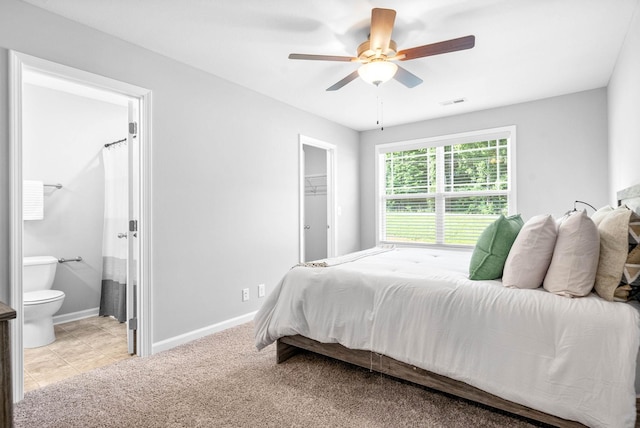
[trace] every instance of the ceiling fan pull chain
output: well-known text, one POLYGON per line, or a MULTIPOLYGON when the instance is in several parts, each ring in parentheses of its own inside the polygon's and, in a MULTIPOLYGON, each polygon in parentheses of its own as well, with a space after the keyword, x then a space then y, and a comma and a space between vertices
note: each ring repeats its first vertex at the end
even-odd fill
POLYGON ((377 114, 377 125, 379 125, 382 132, 384 130, 383 113, 383 101, 381 97, 380 96, 376 96, 377 114))

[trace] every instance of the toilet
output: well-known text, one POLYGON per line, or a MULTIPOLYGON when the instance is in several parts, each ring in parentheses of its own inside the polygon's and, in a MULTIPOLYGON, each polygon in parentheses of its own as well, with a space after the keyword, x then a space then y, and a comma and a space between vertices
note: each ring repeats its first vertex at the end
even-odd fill
POLYGON ((23 257, 23 301, 24 313, 23 346, 27 348, 36 348, 55 342, 55 336, 53 324, 53 316, 61 307, 65 297, 64 292, 51 289, 54 279, 58 261, 55 257, 49 256, 23 257))

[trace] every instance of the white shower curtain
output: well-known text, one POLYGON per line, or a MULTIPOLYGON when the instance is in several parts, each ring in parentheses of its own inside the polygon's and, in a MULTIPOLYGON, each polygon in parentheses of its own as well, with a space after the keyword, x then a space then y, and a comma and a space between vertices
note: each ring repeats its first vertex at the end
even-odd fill
POLYGON ((101 299, 99 312, 101 316, 113 316, 121 322, 126 321, 126 280, 128 244, 126 238, 118 238, 118 233, 128 233, 128 153, 126 141, 103 148, 102 152, 105 174, 105 194, 103 240, 103 266, 101 299))

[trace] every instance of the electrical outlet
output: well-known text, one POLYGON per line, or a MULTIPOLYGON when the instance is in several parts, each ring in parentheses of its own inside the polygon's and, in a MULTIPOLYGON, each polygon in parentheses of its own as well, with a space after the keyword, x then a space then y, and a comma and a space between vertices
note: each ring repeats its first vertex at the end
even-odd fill
POLYGON ((242 289, 242 301, 244 302, 249 300, 249 288, 246 288, 242 289))
POLYGON ((261 298, 265 296, 265 284, 259 284, 258 287, 258 298, 261 298))

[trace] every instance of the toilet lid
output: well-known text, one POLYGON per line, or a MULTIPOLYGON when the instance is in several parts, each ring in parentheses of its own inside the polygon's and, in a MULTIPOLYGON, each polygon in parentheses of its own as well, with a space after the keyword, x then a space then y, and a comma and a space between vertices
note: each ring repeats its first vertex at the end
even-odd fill
POLYGON ((57 300, 64 298, 65 296, 64 292, 57 290, 40 290, 24 293, 23 297, 23 301, 24 305, 35 304, 39 304, 57 300))

